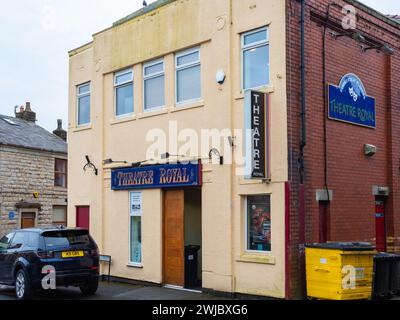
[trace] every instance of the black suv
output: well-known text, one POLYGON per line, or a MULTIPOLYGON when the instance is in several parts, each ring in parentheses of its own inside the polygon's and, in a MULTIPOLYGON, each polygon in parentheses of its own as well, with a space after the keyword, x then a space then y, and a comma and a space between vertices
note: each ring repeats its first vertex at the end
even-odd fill
POLYGON ((48 288, 42 285, 51 274, 55 275, 55 286, 60 287, 76 286, 80 288, 83 294, 90 295, 97 293, 99 278, 99 252, 96 244, 87 230, 79 229, 51 228, 53 229, 28 229, 15 231, 0 239, 0 284, 15 286, 16 297, 21 300, 30 298, 34 291, 48 288))

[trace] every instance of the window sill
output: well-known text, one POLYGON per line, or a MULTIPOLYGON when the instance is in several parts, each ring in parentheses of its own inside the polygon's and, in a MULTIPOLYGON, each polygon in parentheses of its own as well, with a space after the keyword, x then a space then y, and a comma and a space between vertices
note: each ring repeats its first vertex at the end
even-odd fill
MULTIPOLYGON (((267 93, 269 94, 274 92, 274 87, 272 86, 262 86, 264 87, 252 88, 247 90, 253 90, 262 92, 267 93)), ((246 90, 240 90, 235 96, 235 100, 241 100, 245 98, 245 91, 248 91, 246 90)))
POLYGON ((194 100, 196 101, 191 101, 186 103, 178 104, 175 105, 171 110, 172 113, 188 110, 198 108, 204 107, 205 105, 204 100, 194 100))
POLYGON ((128 262, 127 267, 132 268, 143 269, 143 264, 129 263, 128 262))
POLYGON ((68 188, 69 187, 61 186, 54 186, 54 189, 62 191, 66 191, 68 188))
POLYGON ((111 118, 110 125, 115 125, 119 124, 133 121, 137 120, 137 119, 136 115, 128 115, 130 116, 116 118, 112 119, 111 118))
POLYGON ((138 115, 137 118, 139 119, 143 119, 157 116, 167 114, 168 112, 168 108, 163 107, 162 109, 158 109, 154 110, 155 111, 150 110, 144 113, 138 115))
POLYGON ((257 254, 245 253, 235 260, 238 262, 262 264, 275 265, 276 263, 276 259, 270 254, 257 254))
POLYGON ((73 134, 74 133, 77 132, 80 132, 90 130, 93 128, 91 124, 87 125, 81 126, 79 126, 72 129, 73 134))

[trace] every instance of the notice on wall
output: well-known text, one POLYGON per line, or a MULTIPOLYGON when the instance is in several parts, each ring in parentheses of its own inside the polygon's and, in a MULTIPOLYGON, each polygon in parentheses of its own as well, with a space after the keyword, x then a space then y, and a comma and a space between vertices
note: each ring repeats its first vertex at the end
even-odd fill
POLYGON ((270 175, 269 174, 269 101, 268 96, 266 93, 254 91, 250 91, 246 93, 245 106, 245 125, 246 131, 252 130, 250 136, 246 138, 246 161, 251 163, 251 168, 248 168, 246 178, 251 179, 268 179, 270 175))
POLYGON ((133 216, 141 216, 142 214, 142 193, 140 192, 131 192, 130 195, 130 215, 133 216))

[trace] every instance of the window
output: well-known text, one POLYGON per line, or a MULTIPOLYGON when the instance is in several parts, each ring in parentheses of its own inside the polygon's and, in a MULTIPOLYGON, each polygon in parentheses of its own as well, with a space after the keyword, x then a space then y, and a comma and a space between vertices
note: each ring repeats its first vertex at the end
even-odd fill
POLYGON ((128 115, 133 114, 134 110, 133 91, 134 93, 133 86, 133 72, 130 68, 129 70, 125 70, 115 74, 114 81, 115 90, 115 94, 116 116, 119 117, 128 115))
POLYGON ((265 86, 269 84, 269 49, 268 28, 264 28, 246 33, 242 35, 242 52, 243 84, 243 88, 246 90, 251 88, 255 88, 265 86))
POLYGON ((66 188, 67 186, 67 160, 63 159, 55 159, 54 179, 54 185, 57 187, 61 187, 66 188))
POLYGON ((62 231, 48 231, 43 233, 44 241, 46 248, 49 250, 56 248, 67 248, 75 245, 88 246, 93 246, 93 241, 89 234, 87 230, 66 230, 62 231))
POLYGON ((18 249, 22 247, 23 247, 27 240, 26 233, 21 232, 17 232, 14 237, 11 243, 11 244, 10 248, 14 249, 18 249))
POLYGON ((262 195, 258 196, 247 196, 246 223, 246 251, 271 252, 271 215, 270 196, 266 195, 262 195))
POLYGON ((176 55, 176 101, 178 104, 181 103, 194 100, 201 98, 201 68, 200 55, 200 51, 197 47, 197 49, 193 49, 180 53, 176 55))
POLYGON ((78 126, 81 126, 90 124, 90 83, 89 83, 78 86, 78 109, 77 122, 78 126))
POLYGON ((3 250, 8 249, 9 246, 14 235, 14 233, 10 233, 12 234, 9 234, 5 236, 0 239, 0 250, 3 250))
POLYGON ((144 65, 143 69, 144 85, 144 111, 150 111, 164 107, 165 103, 165 77, 164 64, 163 60, 159 60, 144 65))
POLYGON ((53 206, 53 217, 52 222, 53 220, 53 226, 67 226, 67 207, 65 206, 53 206))
POLYGON ((138 192, 131 192, 130 195, 130 260, 131 264, 140 266, 142 262, 142 229, 141 231, 142 223, 142 193, 138 192))

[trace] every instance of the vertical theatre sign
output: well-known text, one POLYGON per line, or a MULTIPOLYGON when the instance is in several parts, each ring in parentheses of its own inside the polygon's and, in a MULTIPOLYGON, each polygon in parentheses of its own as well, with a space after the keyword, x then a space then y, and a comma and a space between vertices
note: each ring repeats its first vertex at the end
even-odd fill
POLYGON ((246 139, 246 151, 248 164, 248 168, 246 176, 249 179, 267 179, 270 177, 269 170, 269 97, 266 93, 254 91, 249 91, 246 93, 245 112, 245 127, 247 132, 251 132, 246 139))
POLYGON ((346 74, 341 80, 339 86, 331 85, 328 86, 328 115, 329 119, 348 123, 355 125, 376 129, 376 114, 375 99, 367 95, 365 88, 361 80, 355 74, 346 74))

